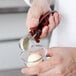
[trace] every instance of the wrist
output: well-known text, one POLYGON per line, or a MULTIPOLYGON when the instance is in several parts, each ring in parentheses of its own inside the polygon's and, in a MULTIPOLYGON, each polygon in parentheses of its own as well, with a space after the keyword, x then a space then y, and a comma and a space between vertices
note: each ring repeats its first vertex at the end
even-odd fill
POLYGON ((30 0, 31 4, 34 3, 40 3, 40 4, 45 1, 46 2, 47 2, 50 7, 51 4, 51 0, 30 0))

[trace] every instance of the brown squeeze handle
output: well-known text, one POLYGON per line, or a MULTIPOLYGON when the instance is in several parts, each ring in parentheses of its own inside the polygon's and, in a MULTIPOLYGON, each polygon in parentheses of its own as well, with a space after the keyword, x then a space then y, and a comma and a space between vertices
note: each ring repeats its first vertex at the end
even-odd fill
POLYGON ((36 33, 36 36, 34 38, 37 43, 40 42, 40 36, 42 33, 42 31, 43 27, 48 26, 49 22, 49 17, 51 13, 53 15, 55 11, 50 12, 49 10, 48 12, 41 16, 39 20, 39 23, 38 27, 36 27, 30 28, 31 31, 30 32, 33 37, 36 33))

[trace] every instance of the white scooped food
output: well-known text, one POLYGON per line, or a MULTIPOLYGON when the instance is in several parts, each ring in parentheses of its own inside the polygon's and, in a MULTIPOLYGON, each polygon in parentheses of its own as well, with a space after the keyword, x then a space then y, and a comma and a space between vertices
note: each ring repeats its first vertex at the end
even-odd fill
POLYGON ((41 55, 38 54, 38 53, 34 53, 30 55, 29 55, 27 63, 27 67, 31 67, 37 65, 41 62, 42 62, 42 58, 41 55))

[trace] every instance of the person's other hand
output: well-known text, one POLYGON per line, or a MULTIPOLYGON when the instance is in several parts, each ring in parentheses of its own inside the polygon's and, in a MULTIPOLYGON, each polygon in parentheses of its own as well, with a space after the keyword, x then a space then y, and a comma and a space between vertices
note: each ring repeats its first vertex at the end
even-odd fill
POLYGON ((70 48, 52 48, 51 50, 50 48, 47 55, 52 57, 47 60, 42 62, 38 65, 34 67, 24 68, 22 69, 22 73, 29 75, 33 75, 37 74, 39 76, 75 76, 76 74, 76 65, 73 54, 73 53, 71 52, 76 51, 76 49, 70 48))
MULTIPOLYGON (((27 26, 29 31, 30 31, 30 28, 35 27, 37 27, 39 23, 39 19, 41 15, 45 14, 46 12, 51 11, 51 10, 48 0, 33 0, 32 5, 28 12, 27 16, 26 23, 27 26)), ((42 34, 41 34, 40 38, 46 37, 49 33, 53 31, 54 28, 58 25, 60 21, 60 16, 61 18, 60 14, 57 13, 59 12, 56 12, 52 15, 50 15, 49 20, 49 25, 44 27, 42 30, 42 34)))

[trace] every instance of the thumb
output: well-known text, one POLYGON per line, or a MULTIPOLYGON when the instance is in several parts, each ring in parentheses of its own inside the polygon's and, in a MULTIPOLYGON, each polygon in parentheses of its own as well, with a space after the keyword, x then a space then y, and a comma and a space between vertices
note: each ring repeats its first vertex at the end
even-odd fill
POLYGON ((37 27, 39 23, 39 19, 42 13, 41 8, 32 6, 29 10, 27 15, 26 24, 28 28, 29 29, 33 27, 37 27))

